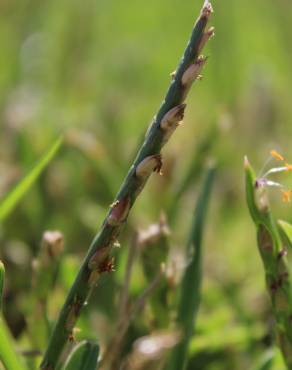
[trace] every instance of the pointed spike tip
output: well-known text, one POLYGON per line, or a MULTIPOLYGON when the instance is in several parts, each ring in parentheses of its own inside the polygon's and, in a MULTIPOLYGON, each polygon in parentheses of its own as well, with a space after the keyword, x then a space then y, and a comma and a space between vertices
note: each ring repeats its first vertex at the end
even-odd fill
POLYGON ((190 65, 185 71, 182 76, 182 77, 181 81, 183 86, 190 88, 190 87, 195 80, 199 78, 197 77, 200 76, 200 72, 201 72, 208 58, 207 56, 200 55, 194 63, 190 64, 190 65))
POLYGON ((201 16, 204 17, 208 18, 213 12, 213 8, 210 2, 208 1, 210 0, 205 0, 204 3, 201 13, 201 16))
POLYGON ((244 156, 244 169, 246 170, 250 168, 250 164, 248 159, 247 156, 244 156))

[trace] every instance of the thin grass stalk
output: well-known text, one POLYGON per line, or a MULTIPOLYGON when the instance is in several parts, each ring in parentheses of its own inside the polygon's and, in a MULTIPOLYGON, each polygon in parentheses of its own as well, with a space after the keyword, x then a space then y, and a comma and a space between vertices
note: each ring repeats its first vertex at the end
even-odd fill
POLYGON ((123 341, 131 324, 135 318, 144 308, 147 302, 153 293, 157 288, 161 280, 163 274, 160 271, 155 277, 139 296, 134 303, 132 308, 127 311, 124 315, 123 320, 119 322, 117 327, 116 334, 106 351, 102 360, 101 365, 101 370, 116 370, 119 366, 123 341))
POLYGON ((119 307, 118 318, 116 328, 116 332, 114 336, 110 341, 103 356, 101 366, 103 367, 104 363, 108 368, 112 362, 114 364, 116 358, 120 356, 121 348, 121 343, 123 339, 129 325, 130 325, 129 318, 130 296, 129 291, 130 285, 133 269, 134 263, 136 259, 138 247, 137 240, 137 233, 130 244, 125 273, 123 284, 121 288, 118 307, 119 307), (126 322, 128 326, 125 327, 126 322))
POLYGON ((64 239, 62 233, 58 231, 46 231, 43 235, 40 249, 38 257, 33 262, 33 279, 31 295, 29 301, 31 312, 28 320, 29 324, 28 326, 31 339, 33 345, 41 350, 45 348, 48 336, 50 335, 50 325, 47 310, 47 305, 50 294, 53 288, 61 256, 63 252, 64 244, 64 239))
MULTIPOLYGON (((147 230, 139 232, 139 242, 140 256, 144 274, 147 283, 150 283, 155 275, 163 266, 165 267, 167 262, 170 248, 169 237, 170 232, 165 218, 162 214, 159 223, 151 225, 148 230, 148 236, 147 234, 147 230)), ((151 323, 154 325, 156 329, 168 328, 170 321, 170 309, 168 300, 170 291, 170 284, 165 270, 165 273, 161 280, 159 286, 151 297, 150 296, 149 304, 151 308, 151 323)))
POLYGON ((137 240, 137 235, 135 235, 135 236, 130 244, 125 273, 125 276, 121 290, 119 298, 119 322, 123 321, 125 319, 125 315, 127 315, 127 309, 129 304, 130 298, 130 286, 132 275, 135 260, 136 260, 137 253, 138 249, 137 240))
POLYGON ((0 314, 2 313, 3 301, 2 303, 3 299, 4 285, 5 269, 4 265, 1 260, 0 263, 0 314))
POLYGON ((1 309, 2 311, 2 298, 4 286, 5 269, 3 264, 0 260, 0 365, 1 367, 1 362, 6 370, 26 370, 25 364, 21 360, 20 356, 16 352, 14 348, 14 342, 9 330, 9 329, 3 319, 1 309))
POLYGON ((185 108, 184 101, 192 84, 199 76, 200 71, 207 60, 199 55, 206 41, 206 33, 210 38, 214 30, 206 30, 207 23, 212 10, 211 4, 206 0, 199 17, 195 24, 191 37, 182 59, 173 77, 165 98, 146 135, 145 140, 120 189, 113 204, 108 213, 98 233, 91 244, 88 252, 73 283, 56 323, 41 365, 42 370, 54 370, 68 341, 72 336, 72 332, 81 310, 97 283, 102 272, 111 272, 113 267, 111 253, 114 245, 124 225, 130 210, 150 175, 154 171, 159 172, 162 166, 160 151, 182 119, 185 108))
POLYGON ((187 257, 191 259, 185 270, 181 286, 181 291, 177 317, 177 325, 180 330, 182 335, 181 340, 173 351, 168 364, 167 370, 181 370, 185 369, 187 363, 189 343, 194 331, 194 326, 200 302, 202 259, 202 238, 208 205, 211 193, 215 173, 215 169, 212 165, 208 170, 197 202, 189 239, 187 246, 187 257))

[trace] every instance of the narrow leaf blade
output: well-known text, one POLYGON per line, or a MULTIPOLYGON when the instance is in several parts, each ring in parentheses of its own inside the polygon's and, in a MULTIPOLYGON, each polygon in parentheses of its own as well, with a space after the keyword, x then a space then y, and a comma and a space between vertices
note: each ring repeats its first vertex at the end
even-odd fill
POLYGON ((178 345, 174 350, 170 360, 168 370, 184 370, 186 365, 189 343, 193 333, 195 321, 200 302, 201 276, 202 254, 202 238, 208 205, 211 193, 215 172, 215 167, 210 167, 208 171, 199 196, 195 210, 195 213, 191 229, 189 241, 187 245, 187 253, 192 252, 192 259, 185 271, 182 283, 180 301, 178 310, 177 323, 182 332, 182 339, 178 345))
POLYGON ((3 221, 13 210, 26 193, 38 178, 42 172, 50 162, 60 147, 63 141, 62 137, 59 137, 48 151, 25 177, 0 201, 0 221, 3 221))
POLYGON ((0 363, 2 362, 6 370, 26 370, 26 368, 19 357, 19 356, 14 349, 14 343, 8 328, 7 327, 2 318, 0 318, 0 339, 1 337, 0 344, 0 363))
POLYGON ((1 260, 0 263, 0 315, 2 310, 3 304, 2 305, 3 296, 4 284, 5 270, 4 265, 1 260))
POLYGON ((67 361, 62 370, 97 370, 97 365, 99 353, 99 346, 97 343, 88 341, 82 341, 75 347, 69 356, 67 361))
POLYGON ((292 226, 291 224, 287 222, 282 220, 278 220, 277 225, 278 223, 280 234, 284 240, 288 245, 288 246, 292 248, 292 226))

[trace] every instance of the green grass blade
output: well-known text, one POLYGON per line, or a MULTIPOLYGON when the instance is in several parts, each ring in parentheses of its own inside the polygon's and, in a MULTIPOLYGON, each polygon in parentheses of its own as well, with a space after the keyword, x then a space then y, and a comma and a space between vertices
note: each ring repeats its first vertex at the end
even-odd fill
POLYGON ((2 362, 6 370, 26 370, 26 368, 19 357, 19 355, 15 352, 14 347, 13 339, 11 335, 2 318, 0 318, 0 339, 1 337, 0 344, 0 362, 2 362))
POLYGON ((292 226, 291 224, 287 222, 282 220, 278 220, 277 223, 279 228, 280 234, 283 239, 288 246, 292 248, 292 226))
POLYGON ((73 350, 69 356, 67 361, 62 370, 97 370, 97 364, 99 353, 99 348, 98 344, 93 342, 87 341, 83 341, 78 344, 73 350))
POLYGON ((197 203, 189 240, 187 247, 187 253, 192 255, 191 261, 186 268, 182 282, 180 301, 178 310, 177 323, 182 332, 182 339, 174 351, 170 359, 168 370, 181 370, 185 368, 187 362, 187 358, 189 343, 193 333, 195 320, 200 302, 201 274, 202 256, 202 238, 208 204, 214 179, 215 171, 215 167, 210 167, 205 178, 197 203))
POLYGON ((204 168, 208 154, 212 149, 218 139, 218 132, 217 127, 212 127, 205 137, 198 143, 198 147, 194 150, 189 166, 187 170, 183 176, 180 182, 175 190, 175 193, 170 202, 167 214, 168 214, 169 222, 172 226, 177 216, 177 214, 179 207, 179 203, 182 197, 188 190, 192 186, 197 182, 204 168))
POLYGON ((3 221, 12 211, 25 194, 30 188, 38 178, 42 172, 52 159, 61 145, 63 140, 62 137, 59 137, 48 151, 25 177, 0 201, 0 221, 3 221))
POLYGON ((273 367, 275 353, 273 349, 272 349, 270 350, 269 350, 265 353, 264 354, 257 365, 254 369, 255 370, 271 370, 273 367))
POLYGON ((1 260, 0 263, 0 315, 2 311, 2 301, 3 297, 4 283, 5 270, 4 265, 1 260))
MULTIPOLYGON (((13 340, 9 331, 6 325, 1 316, 0 317, 0 364, 3 363, 5 370, 26 370, 24 365, 19 358, 18 354, 14 350, 13 340)), ((5 270, 2 262, 0 260, 0 305, 1 303, 0 311, 2 307, 2 296, 4 285, 5 270)))

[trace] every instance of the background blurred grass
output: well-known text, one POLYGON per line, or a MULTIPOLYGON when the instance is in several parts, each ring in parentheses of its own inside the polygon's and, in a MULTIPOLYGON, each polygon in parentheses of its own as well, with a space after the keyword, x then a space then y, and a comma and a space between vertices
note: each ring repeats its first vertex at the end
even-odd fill
MULTIPOLYGON (((24 329, 24 310, 31 260, 38 250, 42 232, 47 229, 60 229, 65 234, 67 258, 63 272, 63 288, 70 286, 78 264, 85 252, 127 170, 130 161, 152 117, 162 100, 169 81, 169 73, 175 69, 202 1, 154 0, 145 1, 77 0, 2 0, 0 4, 0 194, 4 195, 50 146, 60 132, 64 132, 66 140, 61 150, 39 181, 0 228, 1 257, 7 265, 6 315, 14 334, 20 338, 24 329)), ((158 219, 161 210, 168 210, 177 187, 197 152, 198 144, 214 131, 215 139, 203 159, 216 158, 219 168, 206 233, 202 307, 199 312, 197 336, 193 344, 196 361, 191 369, 245 369, 253 366, 268 342, 266 319, 268 315, 262 270, 255 244, 254 231, 244 203, 242 165, 243 154, 247 154, 259 170, 274 146, 291 159, 292 112, 291 95, 292 31, 290 25, 292 4, 289 0, 221 1, 213 0, 215 12, 211 22, 216 27, 216 37, 208 44, 209 59, 202 82, 197 83, 189 98, 184 127, 180 129, 165 150, 165 176, 152 178, 132 213, 123 239, 115 276, 105 278, 100 289, 105 299, 94 304, 91 316, 97 327, 108 324, 105 312, 114 315, 114 303, 105 297, 118 289, 123 270, 125 255, 132 231, 158 219)), ((190 222, 197 186, 192 184, 182 198, 176 220, 172 227, 172 245, 183 245, 190 222)), ((291 207, 282 205, 279 194, 274 195, 274 206, 281 217, 291 222, 291 207)), ((63 298, 62 292, 57 291, 51 314, 58 311, 63 298)), ((133 294, 145 284, 138 268, 133 294)), ((91 330, 84 324, 86 334, 91 330)))

